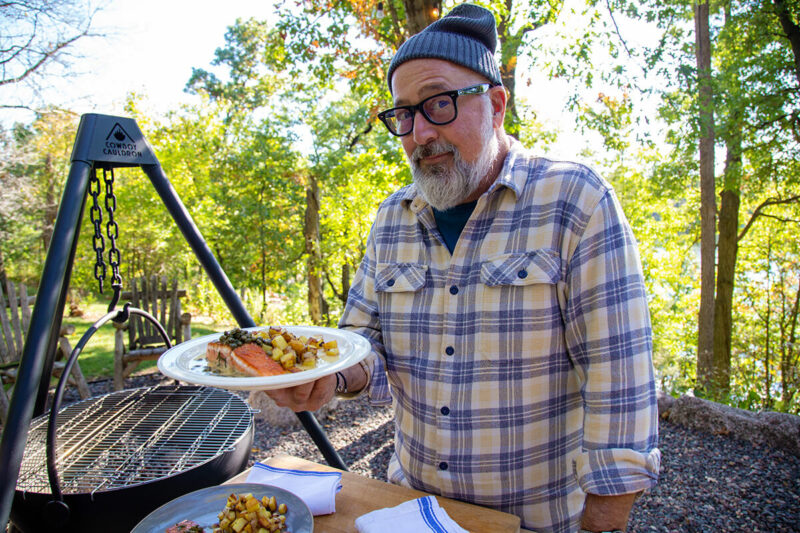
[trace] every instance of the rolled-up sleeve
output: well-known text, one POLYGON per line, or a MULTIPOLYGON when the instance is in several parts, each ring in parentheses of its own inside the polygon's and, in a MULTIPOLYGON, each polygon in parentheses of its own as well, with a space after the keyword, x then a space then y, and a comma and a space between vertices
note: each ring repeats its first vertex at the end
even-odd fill
POLYGON ((657 405, 652 358, 652 332, 642 271, 634 237, 613 192, 609 190, 601 198, 590 216, 568 264, 565 321, 568 350, 578 376, 584 407, 583 448, 574 465, 578 482, 583 492, 601 495, 634 493, 652 487, 658 479, 660 455, 657 445, 658 426, 657 405))
POLYGON ((372 344, 372 354, 366 360, 370 370, 371 378, 368 393, 371 405, 387 405, 391 403, 391 397, 385 369, 385 351, 375 289, 375 248, 372 230, 368 237, 365 255, 358 269, 349 292, 345 309, 339 323, 339 328, 350 330, 366 338, 372 344))

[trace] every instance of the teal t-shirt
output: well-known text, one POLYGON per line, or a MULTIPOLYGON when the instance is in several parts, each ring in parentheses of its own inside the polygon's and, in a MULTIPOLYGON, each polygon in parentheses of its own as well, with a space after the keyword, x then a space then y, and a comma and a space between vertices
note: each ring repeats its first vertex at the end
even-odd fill
POLYGON ((444 211, 433 209, 434 217, 439 230, 443 237, 447 247, 452 254, 460 235, 477 203, 477 201, 474 201, 458 205, 444 211))

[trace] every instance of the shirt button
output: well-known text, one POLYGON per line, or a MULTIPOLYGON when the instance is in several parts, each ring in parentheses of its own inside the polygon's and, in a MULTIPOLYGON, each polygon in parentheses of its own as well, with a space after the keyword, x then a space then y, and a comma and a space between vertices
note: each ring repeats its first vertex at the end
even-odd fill
POLYGON ((447 348, 446 346, 445 352, 447 355, 452 356, 454 353, 454 349, 452 346, 448 346, 447 348))
POLYGON ((443 471, 448 469, 448 463, 443 461, 439 463, 438 468, 443 471))
POLYGON ((518 272, 518 277, 522 279, 526 278, 528 274, 526 270, 523 269, 518 272))
POLYGON ((393 279, 391 279, 387 281, 387 286, 391 287, 395 284, 395 280, 393 279))
POLYGON ((454 285, 450 287, 449 292, 453 295, 457 294, 459 291, 458 287, 454 285))
POLYGON ((450 410, 447 406, 443 406, 440 410, 441 414, 446 416, 449 415, 450 411, 450 410))

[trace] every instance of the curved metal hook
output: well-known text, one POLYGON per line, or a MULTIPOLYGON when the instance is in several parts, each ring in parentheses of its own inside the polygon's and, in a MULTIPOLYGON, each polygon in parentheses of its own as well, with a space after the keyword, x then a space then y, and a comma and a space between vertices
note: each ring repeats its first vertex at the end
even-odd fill
MULTIPOLYGON (((88 341, 99 328, 111 320, 117 321, 120 316, 124 314, 123 322, 132 313, 143 317, 153 323, 166 344, 167 348, 171 348, 172 344, 166 330, 153 315, 141 309, 130 307, 130 303, 127 303, 122 311, 110 311, 94 323, 81 338, 66 361, 62 374, 57 385, 51 409, 49 414, 46 444, 47 460, 47 468, 51 491, 54 501, 64 501, 56 466, 56 432, 57 416, 70 372, 78 357, 88 341)), ((69 513, 67 507, 67 518, 69 513)))
POLYGON ((112 298, 108 307, 107 312, 112 312, 115 308, 120 299, 122 286, 118 283, 112 284, 113 293, 112 298))

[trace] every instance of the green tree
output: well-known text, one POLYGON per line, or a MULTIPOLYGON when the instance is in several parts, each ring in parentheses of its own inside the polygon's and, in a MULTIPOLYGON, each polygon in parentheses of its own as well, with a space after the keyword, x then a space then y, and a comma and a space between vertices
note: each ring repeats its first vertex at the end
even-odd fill
MULTIPOLYGON (((610 59, 605 69, 594 70, 576 54, 564 54, 554 62, 554 74, 573 77, 589 88, 600 82, 611 90, 657 94, 661 100, 658 117, 665 125, 665 141, 673 146, 672 163, 652 178, 663 186, 663 193, 678 198, 687 187, 700 189, 701 254, 705 265, 717 264, 715 268, 702 267, 702 305, 698 317, 697 392, 722 401, 729 392, 733 306, 737 250, 754 224, 772 215, 773 210, 798 202, 796 158, 800 87, 796 74, 795 36, 797 15, 795 6, 763 0, 730 1, 721 3, 657 2, 631 2, 621 1, 596 5, 595 21, 603 11, 613 24, 603 32, 587 33, 586 45, 570 44, 569 51, 606 42, 610 59), (625 42, 619 23, 626 18, 649 22, 657 38, 652 45, 634 47, 625 42), (692 23, 708 7, 708 42, 698 39, 692 23), (712 162, 714 152, 725 153, 725 164, 721 174, 712 162), (642 76, 629 76, 633 64, 641 67, 642 76), (714 299, 713 314, 710 310, 710 291, 714 299), (714 230, 714 212, 720 223, 714 230), (713 186, 708 178, 713 169, 713 186), (698 146, 703 154, 698 162, 698 146), (719 198, 709 192, 719 190, 719 198)), ((594 128, 607 127, 604 138, 619 130, 608 113, 593 125, 591 114, 583 113, 580 122, 594 128)), ((576 90, 572 105, 579 110, 580 92, 576 90)))
POLYGON ((38 278, 37 267, 41 262, 49 245, 66 174, 69 167, 71 150, 79 117, 70 112, 56 109, 47 109, 39 112, 35 121, 30 126, 18 125, 5 137, 3 145, 3 160, 0 164, 0 176, 3 191, 0 195, 0 233, 3 237, 0 247, 0 281, 4 281, 6 275, 5 262, 13 266, 10 276, 33 284, 38 278))

